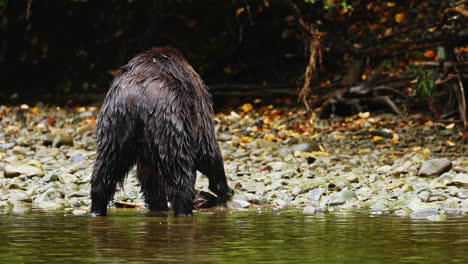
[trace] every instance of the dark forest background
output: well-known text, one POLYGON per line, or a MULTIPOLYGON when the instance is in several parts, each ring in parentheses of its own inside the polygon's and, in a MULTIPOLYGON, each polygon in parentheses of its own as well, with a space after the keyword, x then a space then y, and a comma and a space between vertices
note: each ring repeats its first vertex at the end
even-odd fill
POLYGON ((407 111, 408 100, 413 98, 435 114, 443 114, 457 108, 461 102, 463 91, 459 86, 466 82, 466 58, 468 53, 466 29, 467 21, 466 1, 412 1, 264 0, 109 0, 105 1, 79 0, 0 0, 0 102, 13 104, 42 101, 62 105, 89 104, 99 102, 105 94, 111 81, 120 67, 136 54, 155 46, 172 45, 179 49, 215 94, 262 96, 268 94, 281 98, 285 95, 301 99, 296 103, 336 112, 340 103, 346 113, 350 108, 354 111, 366 110, 370 104, 385 106, 394 112, 407 111), (383 83, 389 94, 383 94, 372 88, 382 88, 383 83), (447 86, 446 78, 452 78, 457 87, 447 86), (450 109, 444 109, 447 100, 454 100, 450 109), (440 98, 445 102, 439 106, 434 98, 440 98), (456 72, 452 67, 447 61, 457 65, 456 72), (355 97, 367 97, 365 101, 360 98, 357 102, 355 97))

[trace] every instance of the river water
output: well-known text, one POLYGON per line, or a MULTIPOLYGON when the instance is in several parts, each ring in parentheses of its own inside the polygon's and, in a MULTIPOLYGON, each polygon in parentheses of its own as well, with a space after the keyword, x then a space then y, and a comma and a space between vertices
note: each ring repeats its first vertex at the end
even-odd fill
POLYGON ((468 217, 450 218, 443 221, 418 220, 387 215, 375 215, 357 212, 307 216, 296 210, 272 210, 197 212, 193 218, 176 218, 170 213, 166 215, 149 215, 142 211, 127 209, 125 210, 111 210, 108 217, 95 218, 54 213, 50 214, 36 213, 25 215, 16 215, 6 214, 0 215, 0 263, 185 263, 468 263, 468 217))

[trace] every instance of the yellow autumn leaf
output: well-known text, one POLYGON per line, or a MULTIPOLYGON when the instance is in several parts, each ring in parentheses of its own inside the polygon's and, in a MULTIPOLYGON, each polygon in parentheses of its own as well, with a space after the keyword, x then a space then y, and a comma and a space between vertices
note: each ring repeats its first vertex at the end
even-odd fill
POLYGON ((422 153, 426 155, 430 155, 431 153, 431 152, 428 148, 424 148, 422 151, 422 153))
POLYGON ((383 137, 379 136, 373 136, 373 138, 372 138, 374 142, 383 140, 383 137))
POLYGON ((249 143, 253 141, 255 139, 250 137, 244 136, 243 135, 240 139, 242 143, 249 143))
POLYGON ((404 20, 405 16, 403 13, 397 13, 394 18, 397 23, 400 23, 404 20))
POLYGON ((253 108, 253 106, 249 103, 245 103, 247 104, 243 104, 242 107, 241 107, 244 112, 248 112, 252 110, 253 108))
POLYGON ((327 156, 331 154, 330 153, 325 151, 312 151, 311 154, 315 157, 323 156, 327 156))
POLYGON ((270 141, 275 139, 276 137, 276 135, 272 133, 269 133, 265 135, 264 138, 265 140, 269 140, 270 141))
POLYGON ((245 8, 243 7, 239 8, 236 10, 236 16, 238 16, 245 11, 245 8))
POLYGON ((31 113, 37 116, 38 114, 38 107, 34 107, 31 111, 31 113))
POLYGON ((456 146, 456 143, 450 140, 448 140, 446 141, 448 146, 452 147, 456 146))
POLYGON ((371 151, 367 148, 362 148, 364 149, 360 149, 357 153, 359 154, 364 153, 368 153, 371 151))
POLYGON ((336 134, 332 136, 334 137, 332 138, 337 139, 343 139, 345 136, 341 134, 336 134))

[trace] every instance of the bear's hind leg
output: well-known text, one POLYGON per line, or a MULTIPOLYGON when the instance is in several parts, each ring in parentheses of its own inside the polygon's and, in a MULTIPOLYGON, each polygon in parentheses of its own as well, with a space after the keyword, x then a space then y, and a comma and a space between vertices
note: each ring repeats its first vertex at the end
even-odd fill
POLYGON ((168 172, 165 174, 168 193, 168 195, 174 210, 174 215, 177 217, 189 217, 193 216, 193 208, 195 195, 194 182, 194 178, 195 176, 193 172, 194 170, 188 166, 183 166, 181 161, 175 162, 176 165, 172 166, 172 171, 164 170, 168 172), (186 169, 182 169, 185 167, 186 169))
POLYGON ((149 163, 138 159, 137 166, 137 176, 141 184, 141 189, 149 211, 168 211, 166 187, 164 181, 157 171, 157 168, 153 168, 149 163))
POLYGON ((95 164, 91 179, 91 200, 92 198, 91 213, 92 216, 105 216, 106 214, 108 203, 114 196, 117 184, 122 184, 126 175, 130 168, 134 164, 134 160, 130 159, 131 155, 126 155, 122 153, 115 153, 107 151, 108 147, 104 150, 98 150, 95 164))

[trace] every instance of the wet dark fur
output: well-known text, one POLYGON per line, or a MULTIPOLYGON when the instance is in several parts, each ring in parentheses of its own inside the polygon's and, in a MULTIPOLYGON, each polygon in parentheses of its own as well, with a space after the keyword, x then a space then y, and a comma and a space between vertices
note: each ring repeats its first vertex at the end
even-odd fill
POLYGON ((137 164, 137 174, 148 209, 154 211, 168 211, 167 200, 173 205, 176 216, 192 216, 196 169, 209 177, 209 189, 217 195, 221 204, 232 196, 232 191, 227 184, 221 153, 215 137, 211 97, 206 87, 198 75, 178 51, 170 47, 154 48, 153 49, 135 56, 127 65, 123 66, 120 72, 113 81, 102 106, 96 129, 97 143, 97 154, 91 181, 92 215, 106 215, 106 209, 115 192, 117 185, 122 185, 126 175, 133 165, 137 164))

